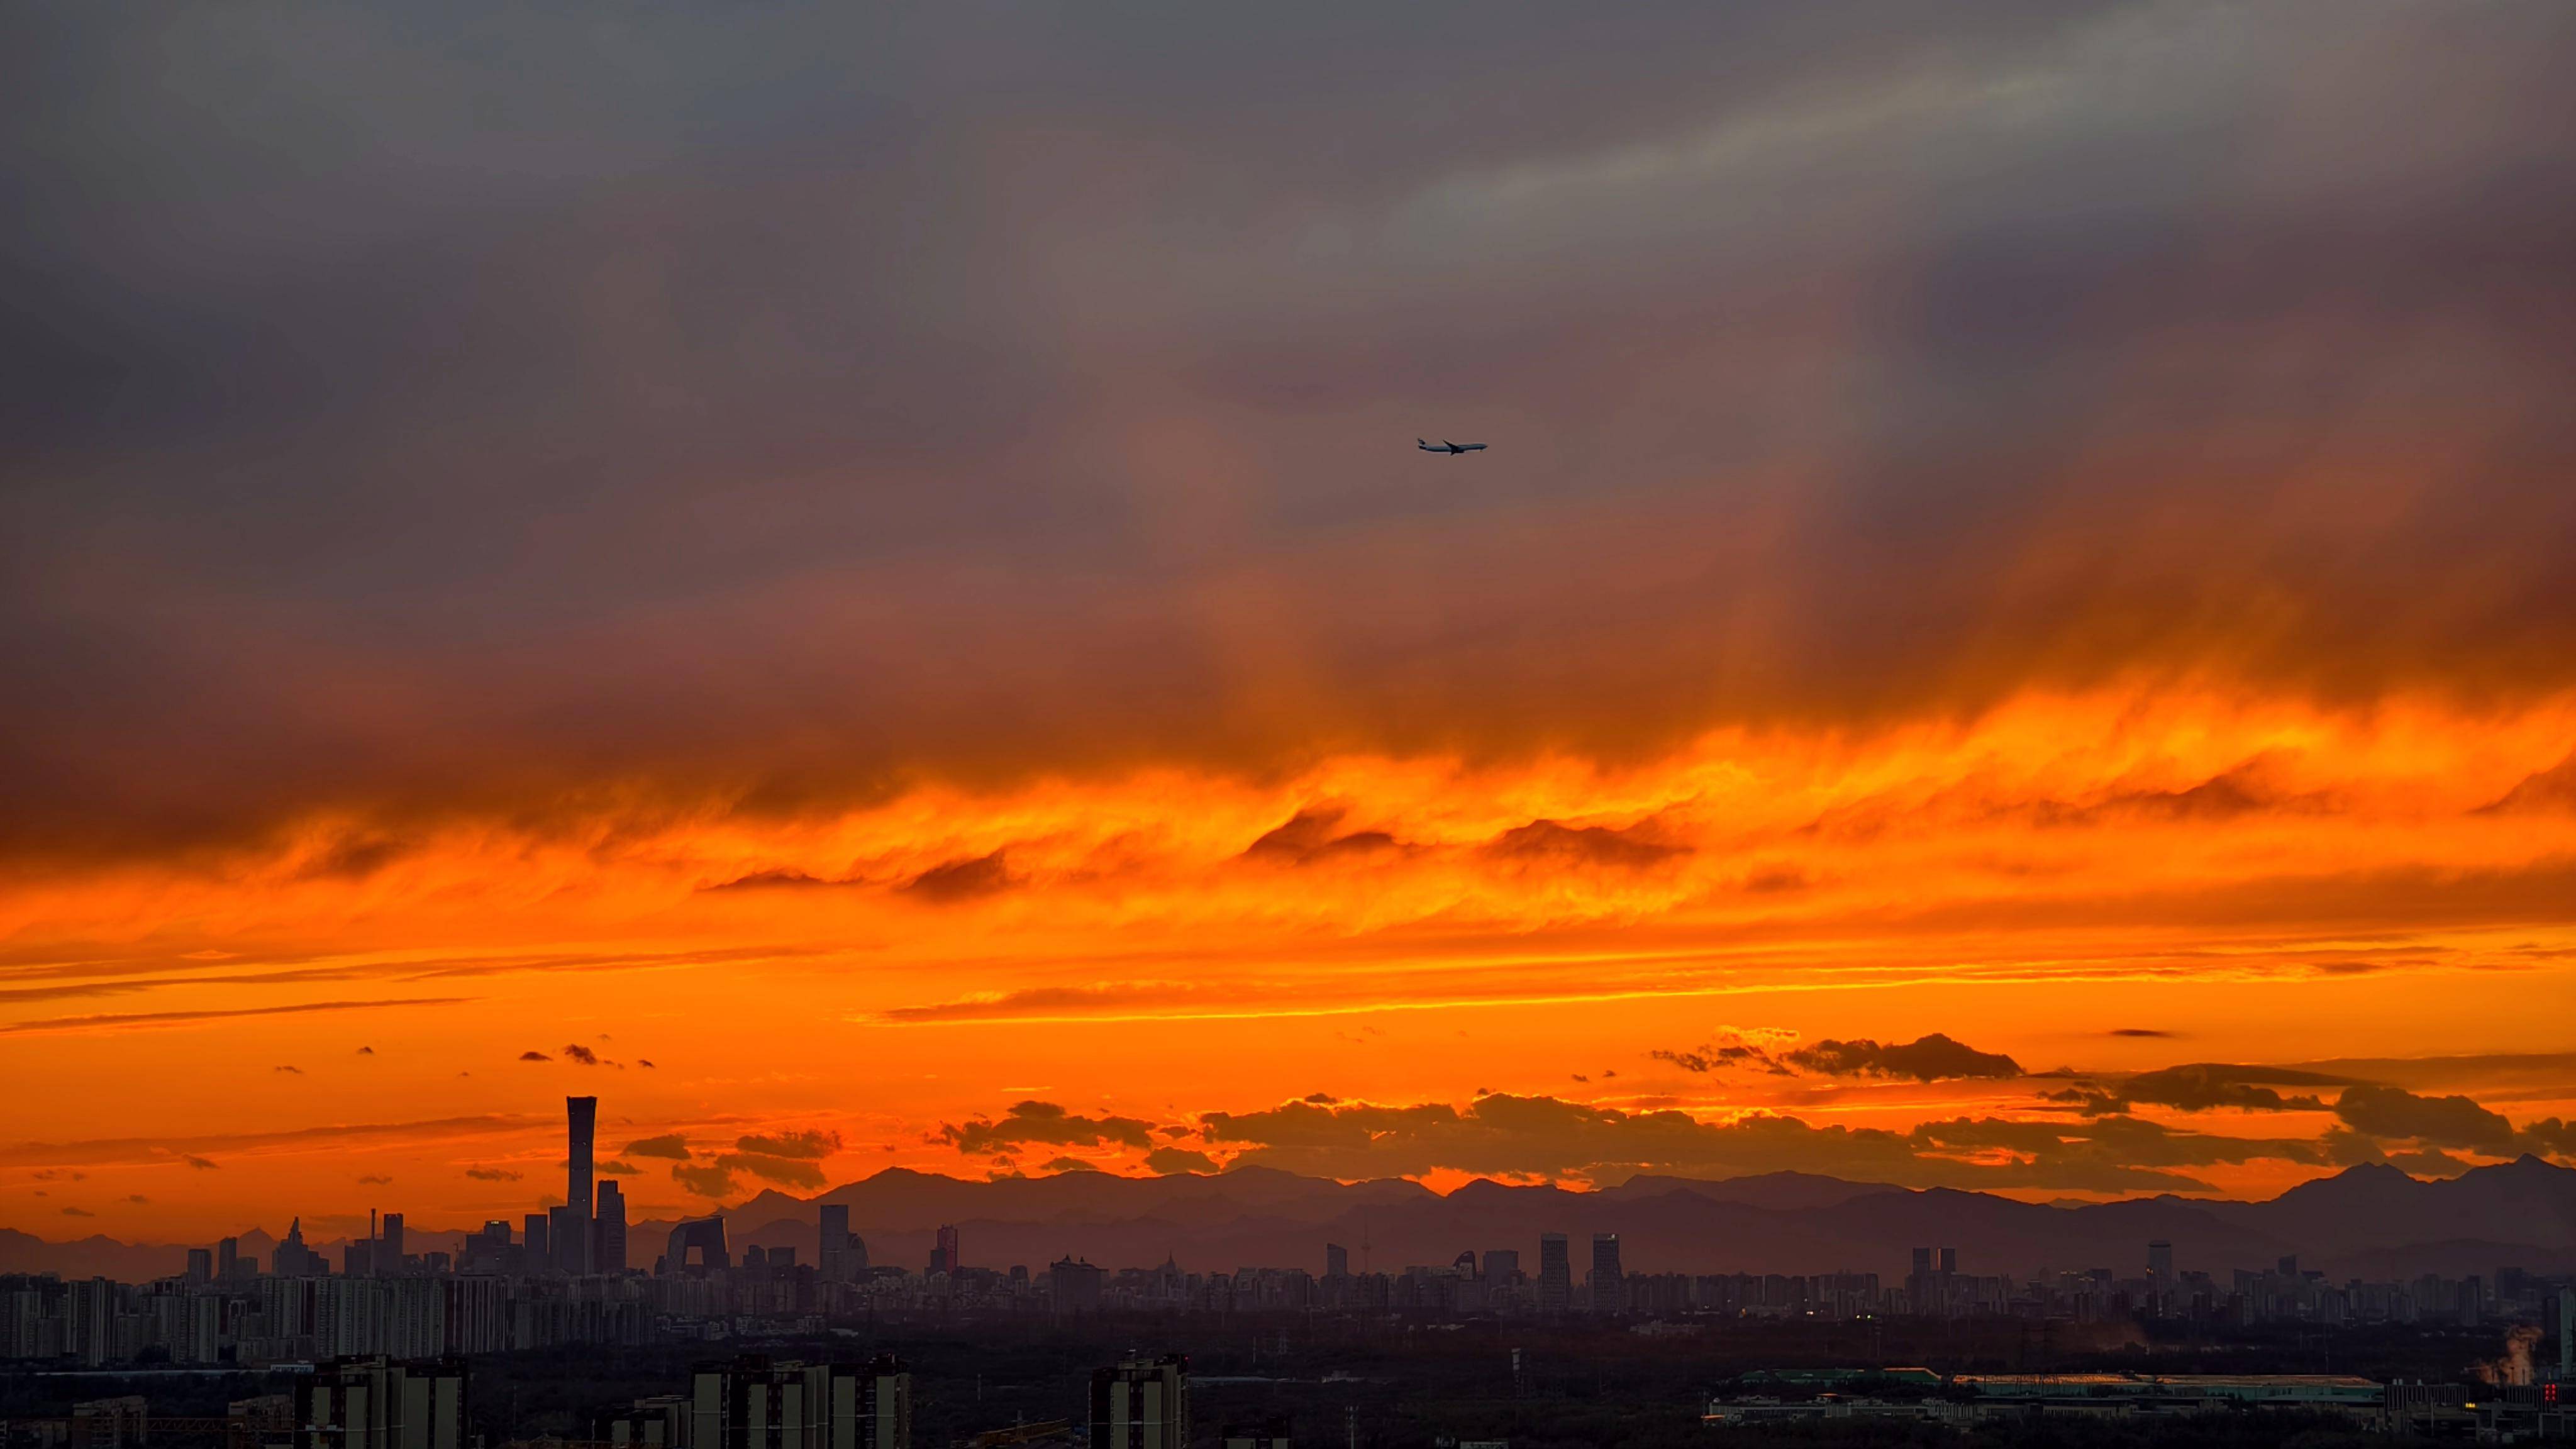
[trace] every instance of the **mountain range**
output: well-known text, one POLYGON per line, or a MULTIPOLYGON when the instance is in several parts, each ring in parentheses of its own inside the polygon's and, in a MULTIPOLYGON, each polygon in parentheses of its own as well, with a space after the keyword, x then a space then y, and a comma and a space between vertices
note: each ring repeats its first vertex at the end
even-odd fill
MULTIPOLYGON (((1711 1181, 1646 1175, 1598 1192, 1475 1180, 1445 1195, 1405 1179, 1344 1183, 1260 1168, 1143 1179, 1088 1172, 984 1182, 893 1168, 805 1199, 769 1189, 725 1212, 734 1245, 788 1246, 813 1261, 822 1203, 845 1204, 875 1263, 923 1267, 939 1226, 957 1225, 969 1265, 1038 1269, 1068 1254, 1113 1267, 1175 1261, 1192 1272, 1260 1265, 1322 1270, 1326 1243, 1345 1245, 1355 1271, 1450 1263, 1463 1251, 1518 1250, 1523 1271, 1535 1273, 1541 1232, 1567 1232, 1578 1276, 1590 1266, 1590 1234, 1616 1232, 1630 1272, 1905 1272, 1912 1246, 1956 1247, 1961 1272, 1983 1274, 2108 1267, 2125 1277, 2143 1274, 2148 1241, 2170 1241, 2180 1269, 2267 1268, 2289 1254, 2340 1279, 2489 1273, 2506 1264, 2541 1271, 2576 1270, 2576 1171, 2528 1156, 2445 1180, 2419 1180, 2390 1165, 2356 1166, 2260 1202, 2154 1197, 2106 1203, 2032 1204, 1975 1191, 1911 1189, 1790 1172, 1711 1181)), ((0 1272, 51 1271, 138 1281, 182 1270, 185 1246, 126 1243, 99 1235, 63 1244, 0 1228, 0 1272)), ((630 1226, 630 1258, 649 1267, 674 1223, 648 1220, 630 1226)), ((454 1249, 462 1233, 410 1229, 411 1250, 454 1249)), ((266 1259, 275 1243, 265 1231, 242 1233, 241 1247, 266 1259)))

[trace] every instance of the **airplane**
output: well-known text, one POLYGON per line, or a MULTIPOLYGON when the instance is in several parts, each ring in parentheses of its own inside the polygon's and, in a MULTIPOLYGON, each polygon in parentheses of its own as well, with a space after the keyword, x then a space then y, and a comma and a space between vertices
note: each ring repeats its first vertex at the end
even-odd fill
POLYGON ((1440 443, 1435 444, 1423 439, 1417 438, 1417 447, 1424 451, 1454 455, 1486 449, 1488 445, 1484 443, 1457 444, 1444 440, 1440 443))

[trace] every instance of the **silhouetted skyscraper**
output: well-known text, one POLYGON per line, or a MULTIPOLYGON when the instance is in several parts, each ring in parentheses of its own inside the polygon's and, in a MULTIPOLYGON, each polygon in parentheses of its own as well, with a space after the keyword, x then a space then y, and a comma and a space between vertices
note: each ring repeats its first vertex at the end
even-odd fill
POLYGON ((1614 1233, 1595 1233, 1592 1237, 1592 1264, 1590 1278, 1593 1311, 1602 1315, 1624 1311, 1624 1275, 1621 1262, 1618 1236, 1614 1233))
POLYGON ((962 1267, 959 1230, 953 1225, 942 1225, 937 1231, 936 1242, 930 1264, 930 1272, 954 1274, 962 1267))
POLYGON ((2157 1240, 2149 1242, 2147 1250, 2147 1266, 2148 1276, 2155 1291, 2161 1293, 2171 1291, 2175 1278, 2172 1246, 2169 1241, 2157 1240))
POLYGON ((1547 1314, 1562 1314, 1569 1308, 1571 1291, 1570 1257, 1567 1236, 1562 1233, 1543 1233, 1540 1242, 1540 1267, 1537 1298, 1540 1311, 1547 1314))
POLYGON ((554 1266, 549 1232, 550 1218, 547 1212, 525 1215, 522 1232, 523 1260, 526 1271, 533 1273, 548 1271, 554 1266))
POLYGON ((569 1243, 558 1239, 555 1245, 565 1271, 581 1275, 592 1271, 590 1224, 594 1215, 594 1141, 597 1097, 568 1097, 568 1187, 566 1205, 574 1222, 580 1226, 569 1243))
POLYGON ((211 1250, 202 1248, 190 1248, 187 1253, 186 1279, 192 1284, 205 1284, 214 1278, 213 1255, 211 1250))
POLYGON ((626 1209, 619 1184, 615 1180, 604 1179, 599 1182, 592 1235, 593 1241, 592 1272, 622 1274, 628 1266, 626 1209))
POLYGON ((729 1268, 731 1263, 724 1215, 717 1213, 704 1218, 683 1220, 672 1228, 663 1260, 655 1269, 658 1274, 705 1276, 708 1271, 729 1268), (692 1252, 697 1255, 697 1263, 690 1262, 692 1252))
POLYGON ((373 1261, 375 1276, 388 1276, 402 1272, 405 1246, 405 1219, 402 1213, 389 1213, 384 1216, 373 1261))
POLYGON ((849 1282, 865 1262, 852 1260, 853 1235, 849 1230, 849 1207, 845 1204, 824 1203, 819 1210, 818 1274, 826 1282, 849 1282))
POLYGON ((1513 1249, 1489 1249, 1483 1255, 1484 1277, 1488 1283, 1499 1284, 1507 1282, 1519 1272, 1518 1251, 1513 1249))
POLYGON ((568 1205, 548 1209, 548 1241, 552 1252, 551 1265, 555 1270, 568 1274, 579 1274, 587 1258, 591 1223, 568 1205))
POLYGON ((1329 1278, 1345 1278, 1349 1276, 1347 1249, 1342 1245, 1328 1243, 1325 1247, 1325 1276, 1329 1278))

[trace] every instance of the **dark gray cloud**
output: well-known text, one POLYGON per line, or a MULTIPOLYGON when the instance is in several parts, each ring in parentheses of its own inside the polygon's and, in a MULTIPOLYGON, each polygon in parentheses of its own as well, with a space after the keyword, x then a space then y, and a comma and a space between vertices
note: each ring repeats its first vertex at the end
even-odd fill
POLYGON ((628 1144, 623 1155, 632 1156, 685 1159, 691 1155, 688 1143, 682 1135, 674 1133, 640 1139, 628 1144))
POLYGON ((2516 1131, 2508 1119, 2465 1096, 2421 1096, 2397 1087, 2363 1084, 2346 1089, 2333 1107, 2336 1115, 2356 1132, 2376 1139, 2410 1141, 2427 1147, 2472 1149, 2493 1154, 2507 1152, 2515 1143, 2516 1131))
POLYGON ((2265 1159, 2321 1164, 2327 1153, 2317 1142, 2197 1134, 2134 1119, 2082 1123, 1963 1118, 1920 1124, 1909 1131, 1810 1124, 1796 1117, 1760 1114, 1718 1125, 1672 1110, 1630 1112, 1542 1096, 1487 1094, 1462 1107, 1440 1102, 1394 1105, 1308 1099, 1257 1112, 1204 1114, 1201 1127, 1211 1145, 1237 1150, 1232 1161, 1346 1178, 1416 1175, 1442 1169, 1497 1175, 1581 1175, 1614 1180, 1644 1171, 1721 1176, 1792 1170, 1917 1186, 2042 1187, 2074 1191, 2203 1190, 2207 1185, 2184 1168, 2265 1159))
POLYGON ((938 1137, 955 1145, 962 1154, 993 1154, 1031 1143, 1062 1146, 1093 1146, 1122 1145, 1143 1150, 1155 1146, 1150 1135, 1153 1123, 1106 1113, 1093 1117, 1070 1111, 1059 1104, 1029 1100, 1015 1103, 1001 1119, 973 1119, 962 1125, 945 1124, 938 1137))
POLYGON ((1819 1041, 1815 1046, 1784 1053, 1780 1060, 1800 1070, 1830 1075, 1902 1078, 1925 1082, 1949 1079, 1999 1079, 2023 1076, 2023 1068, 2008 1055, 1977 1050, 1940 1033, 1930 1033, 1910 1043, 1881 1044, 1869 1039, 1819 1041))
POLYGON ((1348 811, 1337 807, 1312 807, 1298 811, 1290 820, 1258 837, 1243 853, 1247 859, 1281 864, 1302 865, 1336 857, 1363 856, 1397 848, 1395 837, 1383 830, 1343 831, 1339 828, 1348 811))
POLYGON ((1485 847, 1488 854, 1505 860, 1562 865, 1583 865, 1622 869, 1645 869, 1690 853, 1689 847, 1655 840, 1647 826, 1618 829, 1603 826, 1573 827, 1542 818, 1504 832, 1485 847))
POLYGON ((2576 753, 2550 769, 2534 774, 2517 783, 2513 789, 2483 809, 2481 813, 2515 813, 2553 811, 2576 811, 2576 753))
POLYGON ((736 1182, 731 1169, 719 1163, 704 1164, 681 1162, 672 1164, 671 1179, 691 1194, 718 1200, 736 1191, 736 1182))
POLYGON ((901 893, 942 904, 979 898, 1009 890, 1016 882, 1008 867, 1003 850, 996 850, 984 856, 950 861, 923 872, 900 888, 901 893))
MULTIPOLYGON (((1852 719, 2167 666, 2347 698, 2422 684, 2483 695, 2562 690, 2575 676, 2573 421, 2562 404, 2576 197, 2562 185, 2567 7, 2157 3, 2102 9, 1984 0, 1956 7, 1627 5, 1607 14, 1429 4, 1160 11, 664 7, 600 16, 366 4, 264 12, 56 5, 0 19, 13 77, 0 104, 0 629, 3 852, 172 853, 283 840, 282 821, 327 806, 348 824, 306 867, 343 880, 386 868, 432 819, 724 806, 769 813, 878 797, 892 782, 1191 758, 1259 769, 1335 744, 1620 753, 1733 719, 1852 719), (1473 488, 1425 488, 1408 440, 1424 431, 1489 437, 1473 488), (193 722, 185 769, 170 758, 168 720, 193 722)), ((2195 818, 2283 803, 2228 777, 2118 809, 2195 818)))
POLYGON ((1155 1148, 1146 1155, 1146 1165, 1156 1173, 1167 1175, 1190 1173, 1211 1174, 1220 1170, 1218 1163, 1206 1153, 1186 1148, 1166 1146, 1155 1148))
POLYGON ((2197 1063, 2164 1068, 2101 1084, 2086 1085, 2042 1093, 2047 1100, 2066 1103, 2092 1115, 2122 1113, 2141 1103, 2195 1112, 2228 1109, 2251 1111, 2324 1110, 2325 1103, 2314 1093, 2283 1094, 2278 1088, 2349 1086, 2352 1079, 2296 1069, 2256 1065, 2197 1063))
POLYGON ((840 1149, 842 1140, 838 1133, 818 1128, 799 1131, 746 1135, 737 1139, 737 1149, 743 1152, 788 1159, 819 1160, 840 1149))

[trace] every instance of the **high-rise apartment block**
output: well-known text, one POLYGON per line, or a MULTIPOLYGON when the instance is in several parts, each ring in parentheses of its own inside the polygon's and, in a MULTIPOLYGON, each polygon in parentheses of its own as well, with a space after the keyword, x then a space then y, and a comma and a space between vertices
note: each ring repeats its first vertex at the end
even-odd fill
POLYGON ((701 1366, 692 1376, 689 1449, 908 1449, 911 1436, 911 1378, 899 1360, 883 1355, 864 1366, 778 1362, 748 1355, 729 1364, 701 1366))
POLYGON ((465 1449, 467 1442, 466 1370, 462 1360, 446 1359, 407 1362, 380 1357, 332 1361, 318 1366, 304 1395, 303 1428, 294 1436, 298 1449, 465 1449))
POLYGON ((1185 1449, 1190 1440, 1187 1358, 1176 1353, 1157 1359, 1132 1358, 1094 1372, 1090 1392, 1090 1449, 1185 1449))

